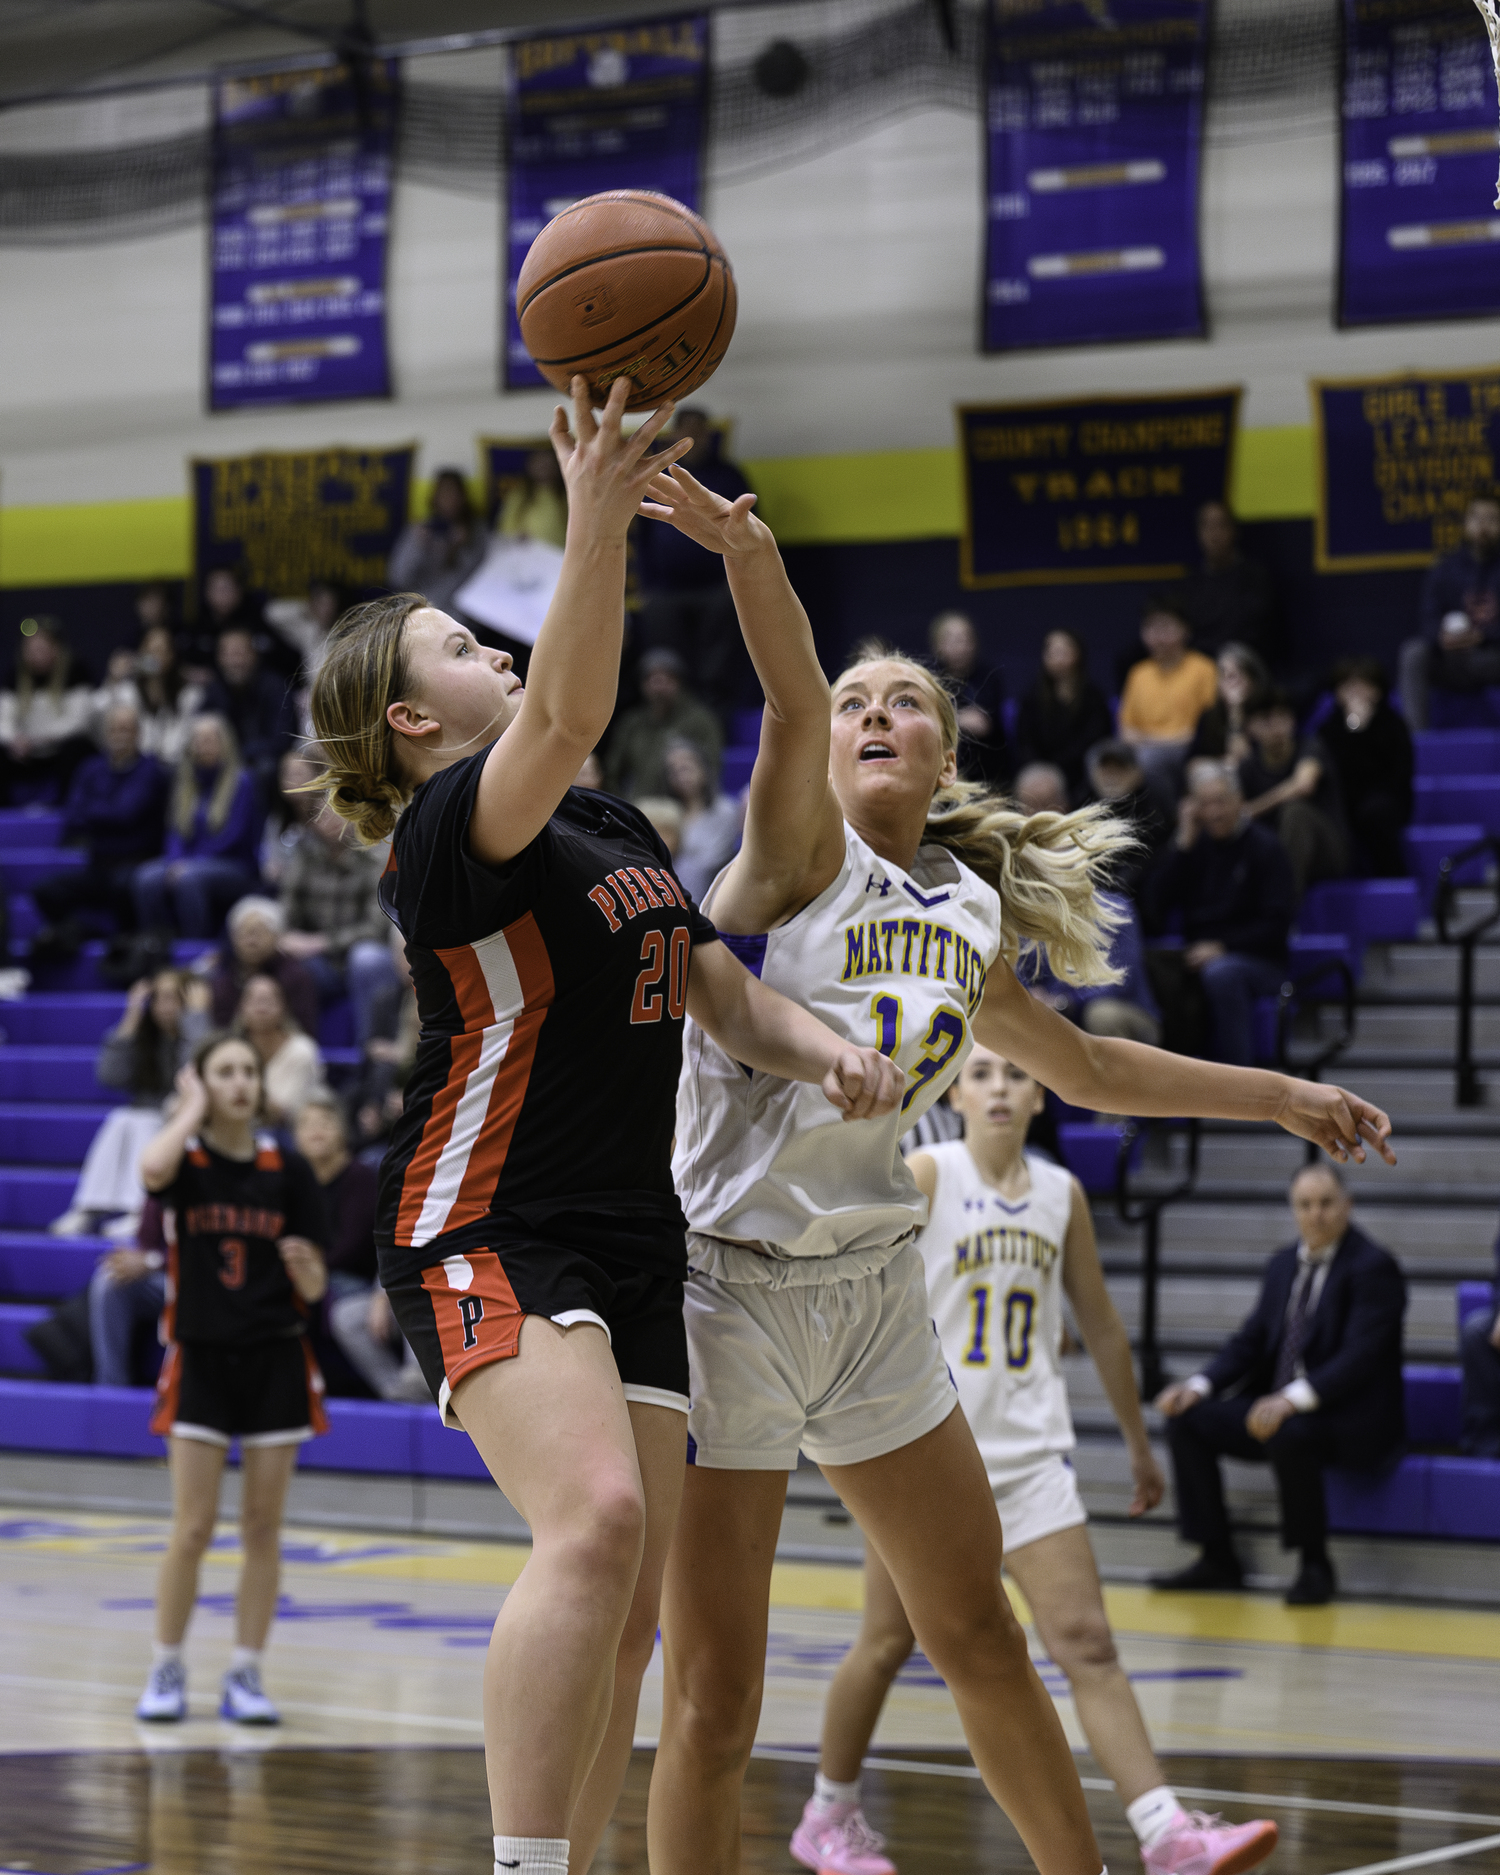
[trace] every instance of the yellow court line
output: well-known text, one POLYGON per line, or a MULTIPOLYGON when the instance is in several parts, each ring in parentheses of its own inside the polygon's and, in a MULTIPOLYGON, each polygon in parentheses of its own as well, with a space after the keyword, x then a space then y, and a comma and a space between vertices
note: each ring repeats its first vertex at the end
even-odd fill
POLYGON ((1121 1633, 1200 1640, 1243 1641, 1370 1652, 1500 1661, 1500 1614, 1473 1610, 1340 1601, 1326 1608, 1292 1609, 1263 1597, 1227 1594, 1165 1594, 1134 1586, 1112 1585, 1105 1588, 1106 1607, 1112 1626, 1121 1633))

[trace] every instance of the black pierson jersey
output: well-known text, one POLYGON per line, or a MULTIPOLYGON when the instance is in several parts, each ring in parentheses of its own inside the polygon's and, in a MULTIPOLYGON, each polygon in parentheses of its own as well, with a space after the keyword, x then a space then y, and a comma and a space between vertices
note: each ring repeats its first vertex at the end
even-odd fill
POLYGON ((634 1256, 656 1238, 664 1266, 683 1267, 685 1224, 671 1178, 670 1157, 691 950, 718 935, 673 876, 667 850, 642 813, 614 797, 572 788, 536 839, 510 862, 488 867, 471 854, 467 830, 487 749, 421 784, 398 823, 380 899, 406 939, 421 1019, 421 1037, 403 1108, 382 1168, 376 1231, 384 1268, 424 1266, 494 1239, 500 1213, 518 1230, 534 1230, 566 1213, 617 1223, 634 1256))
POLYGON ((283 1152, 272 1134, 257 1135, 255 1158, 247 1161, 229 1158, 196 1137, 188 1139, 177 1177, 158 1197, 174 1216, 169 1239, 169 1280, 166 1321, 169 1338, 189 1342, 251 1343, 303 1333, 306 1311, 277 1250, 278 1239, 288 1235, 305 1237, 322 1247, 328 1241, 322 1192, 310 1167, 296 1152, 283 1152))

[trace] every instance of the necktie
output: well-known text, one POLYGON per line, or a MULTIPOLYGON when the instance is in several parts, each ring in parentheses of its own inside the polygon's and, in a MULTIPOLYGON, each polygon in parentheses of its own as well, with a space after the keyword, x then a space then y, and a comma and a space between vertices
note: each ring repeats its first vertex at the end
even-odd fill
POLYGON ((1308 1312, 1308 1302, 1311 1295, 1316 1266, 1309 1261, 1299 1271, 1284 1326, 1273 1375, 1272 1392, 1280 1391, 1295 1378, 1303 1349, 1308 1312))

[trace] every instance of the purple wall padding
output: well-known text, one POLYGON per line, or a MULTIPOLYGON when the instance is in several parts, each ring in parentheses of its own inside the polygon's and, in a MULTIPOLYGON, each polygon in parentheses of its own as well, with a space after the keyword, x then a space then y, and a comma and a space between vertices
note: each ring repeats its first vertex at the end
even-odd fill
POLYGON ((51 1451, 75 1455, 160 1458, 165 1452, 165 1442, 149 1433, 148 1423, 153 1395, 150 1390, 113 1388, 16 1380, 0 1380, 0 1446, 33 1451, 51 1451))

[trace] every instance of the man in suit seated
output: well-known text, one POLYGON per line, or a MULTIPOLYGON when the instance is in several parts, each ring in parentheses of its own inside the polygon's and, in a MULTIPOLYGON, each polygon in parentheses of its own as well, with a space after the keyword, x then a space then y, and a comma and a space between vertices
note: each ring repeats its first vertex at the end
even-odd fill
POLYGON ((1401 1341, 1407 1289, 1397 1261, 1350 1223, 1351 1203, 1340 1174, 1329 1161, 1304 1166, 1291 1183, 1291 1205, 1301 1240, 1271 1258, 1255 1310, 1202 1372, 1166 1387, 1154 1404, 1167 1417, 1181 1535, 1202 1547, 1200 1560, 1175 1575, 1154 1579, 1153 1587, 1182 1590, 1238 1588, 1243 1574, 1232 1543, 1218 1460, 1223 1455, 1273 1465, 1280 1495, 1283 1546, 1301 1551, 1301 1568, 1285 1599, 1293 1606, 1321 1605, 1331 1600, 1336 1584, 1326 1545, 1326 1513, 1322 1474, 1325 1466, 1375 1467, 1392 1455, 1405 1436, 1401 1341))

